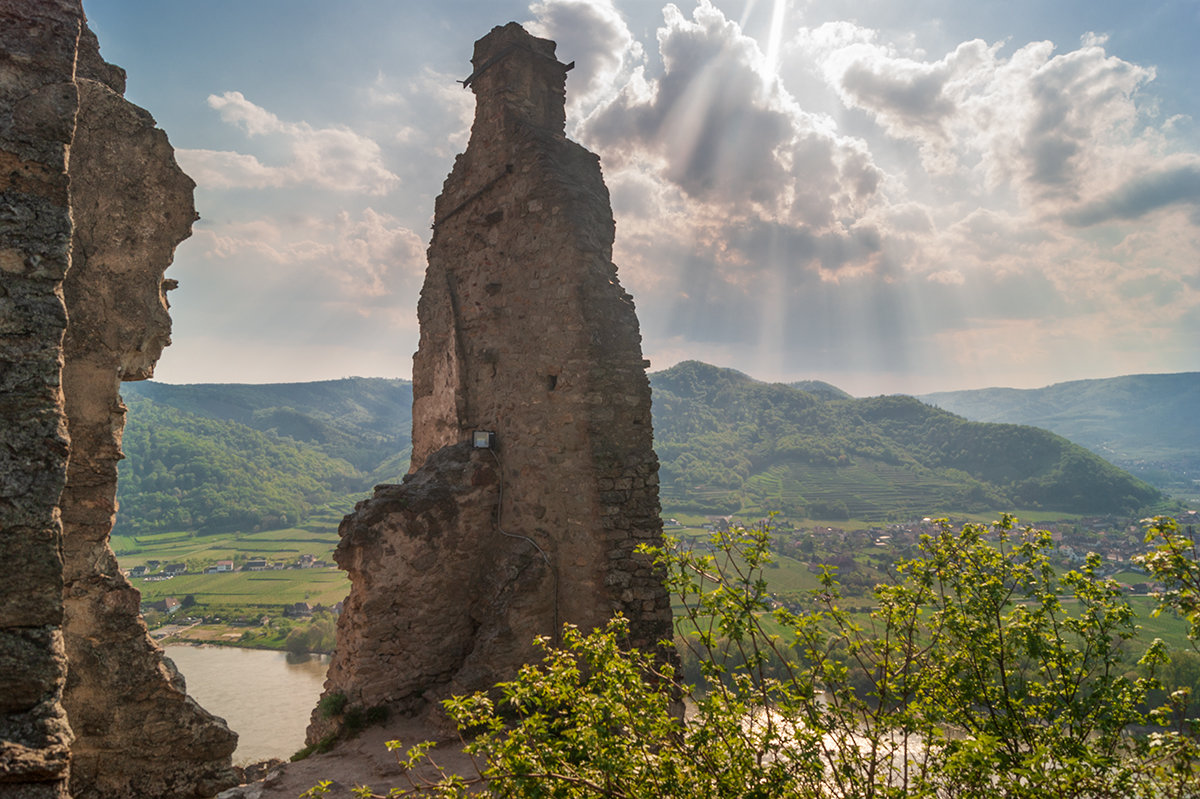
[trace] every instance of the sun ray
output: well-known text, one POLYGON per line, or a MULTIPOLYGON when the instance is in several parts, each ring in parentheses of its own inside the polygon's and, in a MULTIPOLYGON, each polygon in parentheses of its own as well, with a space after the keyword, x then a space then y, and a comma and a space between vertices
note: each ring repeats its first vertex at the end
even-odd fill
POLYGON ((757 5, 757 0, 747 0, 746 4, 739 22, 739 27, 745 31, 749 20, 753 12, 757 5))
POLYGON ((787 7, 787 0, 774 0, 765 56, 768 75, 764 78, 771 79, 778 75, 779 65, 787 7))

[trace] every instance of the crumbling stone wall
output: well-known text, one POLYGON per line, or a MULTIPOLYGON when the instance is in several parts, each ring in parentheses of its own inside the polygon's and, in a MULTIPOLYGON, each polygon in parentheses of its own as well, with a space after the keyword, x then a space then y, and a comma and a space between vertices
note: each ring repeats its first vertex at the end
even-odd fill
MULTIPOLYGON (((652 448, 650 393, 632 299, 620 286, 611 255, 615 227, 597 156, 564 137, 565 66, 555 59, 553 42, 532 37, 513 22, 477 41, 468 85, 476 93, 476 114, 468 149, 459 156, 436 204, 426 277, 418 308, 421 335, 413 372, 413 469, 403 487, 383 487, 343 522, 336 560, 350 574, 352 586, 325 692, 345 696, 350 706, 416 708, 447 693, 488 687, 534 657, 533 635, 554 635, 562 622, 598 627, 619 611, 631 620, 631 645, 649 647, 670 636, 671 608, 659 574, 635 546, 661 541, 656 458, 652 448), (452 484, 442 504, 411 501, 435 479, 452 484), (472 451, 466 443, 476 429, 496 433, 496 449, 472 451), (446 447, 458 453, 454 469, 447 468, 446 447)), ((316 711, 309 739, 316 740, 332 726, 316 711)))
POLYGON ((204 797, 237 782, 230 762, 238 736, 187 696, 182 678, 150 638, 139 612, 140 594, 123 575, 108 542, 116 512, 117 467, 126 410, 118 394, 121 381, 149 378, 164 347, 170 343, 170 321, 165 293, 175 282, 162 279, 178 243, 189 236, 196 216, 192 198, 194 183, 178 167, 166 135, 147 112, 123 99, 124 71, 102 61, 94 36, 85 28, 80 44, 77 77, 79 108, 69 167, 74 224, 72 265, 63 284, 69 322, 64 341, 63 389, 72 451, 61 503, 64 537, 64 633, 69 667, 63 702, 73 729, 71 790, 75 799, 134 797, 204 797))
POLYGON ((182 680, 147 634, 139 616, 139 595, 121 574, 107 541, 115 513, 116 470, 124 412, 118 393, 120 380, 147 378, 170 335, 162 274, 195 218, 191 181, 176 167, 171 147, 148 113, 123 100, 124 72, 102 60, 77 0, 0 0, 0 365, 0 548, 8 568, 0 587, 0 790, 5 796, 58 797, 70 793, 79 797, 208 796, 236 780, 229 762, 237 737, 187 697, 182 680))
POLYGON ((60 383, 61 341, 66 324, 60 284, 69 267, 71 227, 67 159, 78 103, 74 79, 75 50, 82 22, 82 9, 72 0, 46 0, 35 5, 17 0, 0 0, 0 420, 0 549, 6 565, 6 578, 0 581, 0 792, 9 797, 66 797, 71 734, 60 700, 66 669, 61 630, 62 602, 61 526, 57 501, 65 480, 68 446, 60 383))

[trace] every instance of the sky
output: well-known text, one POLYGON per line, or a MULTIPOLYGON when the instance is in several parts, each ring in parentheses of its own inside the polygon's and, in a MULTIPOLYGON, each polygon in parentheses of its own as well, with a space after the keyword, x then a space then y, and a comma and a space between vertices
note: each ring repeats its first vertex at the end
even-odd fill
POLYGON ((772 381, 824 380, 859 396, 1003 386, 1030 388, 1075 379, 1200 370, 1200 16, 1200 0, 686 0, 665 4, 643 0, 338 0, 83 0, 104 57, 128 70, 127 98, 150 111, 169 136, 180 164, 195 179, 199 220, 170 267, 174 343, 159 362, 156 379, 170 383, 307 381, 353 376, 409 377, 418 334, 416 315, 434 199, 467 138, 475 99, 463 87, 474 41, 510 19, 558 43, 558 60, 577 64, 567 77, 567 135, 600 155, 617 225, 614 258, 622 284, 634 296, 652 372, 694 358, 772 381))

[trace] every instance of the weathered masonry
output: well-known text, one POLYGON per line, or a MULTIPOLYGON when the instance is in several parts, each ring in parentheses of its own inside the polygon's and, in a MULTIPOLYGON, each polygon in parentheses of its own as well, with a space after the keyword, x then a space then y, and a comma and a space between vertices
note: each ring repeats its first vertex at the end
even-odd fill
MULTIPOLYGON (((325 693, 345 696, 348 708, 418 711, 450 693, 489 687, 535 657, 534 636, 555 634, 564 621, 589 629, 622 612, 631 622, 631 645, 649 647, 670 636, 671 610, 660 575, 636 546, 661 542, 656 459, 652 446, 650 393, 632 299, 620 286, 611 256, 615 227, 597 156, 564 137, 566 66, 555 59, 555 45, 509 23, 476 42, 472 73, 464 82, 476 95, 476 113, 468 149, 458 157, 435 207, 434 229, 419 306, 420 344, 413 363, 413 470, 400 486, 381 486, 342 523, 336 559, 353 580, 325 693)), ((315 711, 309 741, 319 740, 338 724, 315 711)))

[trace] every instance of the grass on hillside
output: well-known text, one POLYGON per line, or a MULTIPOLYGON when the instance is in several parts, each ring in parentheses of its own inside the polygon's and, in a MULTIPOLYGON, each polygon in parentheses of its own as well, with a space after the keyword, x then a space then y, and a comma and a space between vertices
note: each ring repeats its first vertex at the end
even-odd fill
POLYGON ((1128 599, 1133 609, 1141 632, 1136 640, 1140 653, 1156 638, 1160 638, 1170 646, 1171 650, 1176 651, 1190 650, 1191 647, 1187 639, 1189 623, 1173 611, 1165 611, 1156 617, 1152 614, 1158 603, 1155 598, 1148 596, 1133 596, 1128 599))
POLYGON ((923 504, 934 512, 957 503, 947 497, 958 487, 955 481, 906 465, 892 465, 865 459, 837 469, 800 463, 776 465, 764 473, 753 476, 747 483, 747 494, 756 498, 759 506, 779 508, 844 501, 851 518, 877 522, 907 518, 916 507, 923 504))

